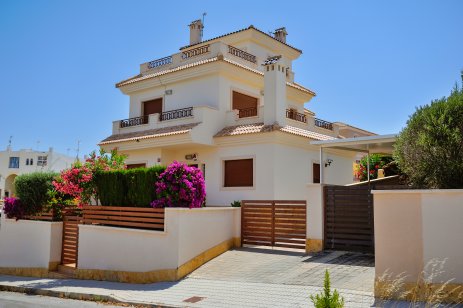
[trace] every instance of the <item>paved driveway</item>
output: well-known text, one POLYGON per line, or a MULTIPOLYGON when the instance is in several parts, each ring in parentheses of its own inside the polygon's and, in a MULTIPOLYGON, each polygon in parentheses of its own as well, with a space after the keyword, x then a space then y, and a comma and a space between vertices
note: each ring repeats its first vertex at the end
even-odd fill
POLYGON ((243 248, 229 251, 210 261, 189 275, 190 278, 236 282, 243 282, 277 284, 323 287, 324 271, 328 269, 331 279, 332 288, 369 292, 373 292, 374 282, 374 256, 357 253, 343 252, 324 252, 308 256, 298 252, 291 252, 279 250, 252 248, 243 248))

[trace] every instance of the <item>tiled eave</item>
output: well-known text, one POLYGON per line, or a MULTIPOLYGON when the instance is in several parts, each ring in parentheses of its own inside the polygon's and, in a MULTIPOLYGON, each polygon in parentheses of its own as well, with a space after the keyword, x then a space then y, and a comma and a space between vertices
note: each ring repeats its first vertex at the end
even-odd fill
MULTIPOLYGON (((263 76, 264 73, 256 69, 247 66, 237 62, 225 57, 221 58, 215 57, 207 59, 184 65, 171 69, 169 69, 150 74, 144 75, 139 74, 116 84, 117 88, 143 81, 159 77, 168 74, 173 73, 184 70, 214 62, 221 61, 241 68, 256 74, 263 76)), ((286 82, 286 85, 293 88, 311 95, 316 97, 316 93, 296 83, 286 82)))
POLYGON ((191 124, 187 124, 155 129, 139 131, 135 132, 118 134, 114 134, 108 137, 103 140, 98 144, 99 146, 108 144, 140 140, 176 135, 189 133, 193 128, 201 123, 193 123, 191 124))
POLYGON ((307 138, 314 140, 333 140, 337 138, 330 136, 299 128, 287 125, 285 126, 280 126, 276 124, 270 125, 264 125, 264 123, 255 123, 257 124, 252 124, 232 126, 226 127, 214 135, 215 138, 220 137, 237 136, 249 134, 265 133, 268 132, 278 131, 299 136, 307 138))

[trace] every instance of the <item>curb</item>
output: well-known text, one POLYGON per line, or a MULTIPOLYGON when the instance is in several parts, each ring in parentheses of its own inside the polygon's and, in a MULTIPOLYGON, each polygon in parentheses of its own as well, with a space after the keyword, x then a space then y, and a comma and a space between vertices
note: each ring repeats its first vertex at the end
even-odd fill
POLYGON ((57 291, 35 288, 22 287, 16 286, 0 285, 0 291, 4 291, 22 293, 30 295, 36 295, 70 299, 76 300, 80 300, 97 302, 101 302, 107 304, 118 304, 129 305, 134 307, 147 308, 179 308, 183 306, 169 306, 162 304, 149 304, 137 302, 133 302, 120 300, 112 296, 82 293, 72 292, 67 292, 57 291))

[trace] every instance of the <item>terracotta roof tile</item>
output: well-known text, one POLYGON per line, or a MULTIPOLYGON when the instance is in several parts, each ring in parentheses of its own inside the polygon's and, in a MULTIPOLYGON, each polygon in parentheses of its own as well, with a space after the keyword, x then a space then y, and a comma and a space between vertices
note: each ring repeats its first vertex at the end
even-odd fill
POLYGON ((161 137, 174 135, 183 134, 190 132, 194 128, 201 123, 193 123, 191 124, 187 124, 181 125, 162 128, 140 131, 128 133, 118 134, 114 134, 101 141, 99 145, 128 141, 135 140, 139 140, 153 138, 157 138, 161 137))
POLYGON ((116 87, 119 87, 134 83, 140 81, 153 78, 164 75, 170 73, 197 66, 205 64, 216 61, 219 59, 217 57, 213 57, 211 58, 191 63, 174 68, 156 72, 151 74, 143 75, 140 74, 120 82, 116 84, 116 87))
MULTIPOLYGON (((119 87, 134 83, 141 81, 158 77, 166 74, 171 73, 205 64, 217 61, 223 61, 263 76, 265 74, 258 70, 237 62, 228 58, 219 59, 218 57, 211 58, 184 65, 171 69, 169 69, 150 74, 144 75, 140 74, 120 82, 116 84, 116 87, 119 87)), ((286 82, 286 85, 297 89, 304 92, 309 93, 314 96, 316 96, 316 93, 296 83, 286 82)))
POLYGON ((277 56, 268 57, 263 63, 263 65, 267 65, 274 64, 281 58, 281 55, 277 56))
POLYGON ((222 137, 249 134, 262 133, 275 131, 279 131, 308 138, 316 140, 331 140, 337 138, 326 135, 321 134, 307 130, 291 126, 286 126, 282 127, 276 124, 270 125, 264 125, 264 123, 254 123, 256 124, 239 125, 226 127, 213 136, 216 137, 222 137))
POLYGON ((296 48, 286 43, 284 43, 276 39, 272 36, 267 33, 256 28, 252 25, 249 26, 249 27, 235 31, 225 34, 209 39, 203 41, 195 44, 185 46, 180 48, 180 50, 182 50, 188 48, 207 42, 209 42, 216 39, 231 35, 245 31, 251 29, 253 29, 277 41, 280 43, 285 45, 299 52, 300 53, 302 53, 302 50, 296 48))

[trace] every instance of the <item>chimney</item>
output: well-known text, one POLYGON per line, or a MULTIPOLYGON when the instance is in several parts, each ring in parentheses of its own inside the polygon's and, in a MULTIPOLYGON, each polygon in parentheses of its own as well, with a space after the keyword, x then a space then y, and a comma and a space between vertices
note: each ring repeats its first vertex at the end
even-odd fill
POLYGON ((283 126, 286 121, 286 67, 281 62, 281 56, 274 56, 269 58, 263 63, 264 69, 264 124, 267 125, 278 124, 283 126))
POLYGON ((283 43, 286 43, 286 37, 288 33, 286 31, 285 27, 283 27, 275 30, 274 34, 274 38, 279 41, 283 43))
POLYGON ((190 45, 193 45, 201 42, 202 36, 202 30, 204 26, 203 25, 201 20, 195 20, 189 25, 190 29, 190 45))

